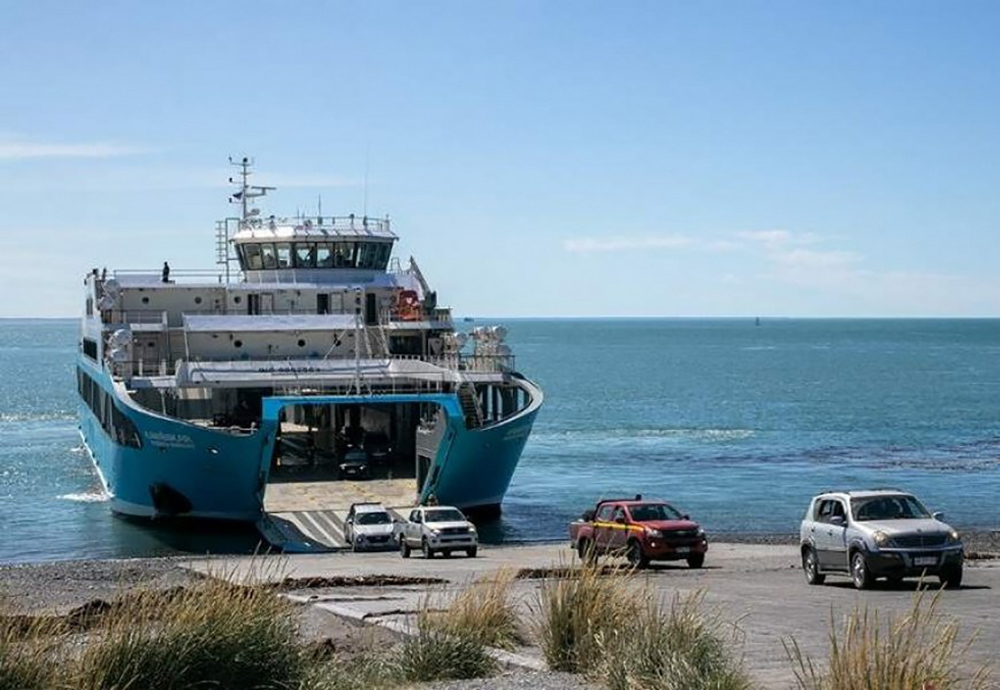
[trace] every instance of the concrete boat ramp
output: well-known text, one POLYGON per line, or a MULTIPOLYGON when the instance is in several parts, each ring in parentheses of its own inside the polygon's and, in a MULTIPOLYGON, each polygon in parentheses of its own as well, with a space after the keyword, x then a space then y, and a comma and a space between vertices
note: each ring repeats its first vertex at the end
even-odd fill
MULTIPOLYGON (((665 600, 698 591, 707 592, 707 606, 735 627, 731 629, 750 670, 762 688, 794 687, 792 669, 782 644, 794 638, 803 652, 822 664, 828 659, 830 620, 839 621, 856 606, 901 617, 910 609, 917 586, 915 580, 858 593, 845 578, 833 578, 824 586, 807 586, 801 571, 799 551, 795 545, 711 544, 704 569, 692 570, 683 565, 657 564, 637 576, 636 585, 649 587, 665 600)), ((477 579, 505 569, 519 574, 514 591, 523 622, 530 627, 538 615, 537 596, 547 569, 570 564, 572 555, 567 542, 555 544, 484 546, 476 558, 401 558, 398 552, 340 553, 245 557, 216 557, 186 561, 182 565, 199 573, 243 580, 286 581, 288 598, 356 623, 404 631, 413 623, 413 615, 431 596, 433 606, 442 606, 477 579)), ((940 611, 960 625, 962 641, 977 632, 969 650, 972 662, 993 662, 1000 654, 1000 560, 968 562, 962 589, 940 591, 940 611)), ((516 664, 535 669, 541 665, 541 651, 534 647, 516 650, 524 658, 516 664)))
POLYGON ((344 537, 344 522, 351 504, 362 502, 381 502, 394 519, 404 520, 414 504, 416 484, 414 479, 373 479, 361 481, 342 480, 330 481, 300 481, 269 484, 265 495, 265 515, 258 523, 258 529, 271 545, 288 553, 313 553, 333 551, 350 548, 344 537))

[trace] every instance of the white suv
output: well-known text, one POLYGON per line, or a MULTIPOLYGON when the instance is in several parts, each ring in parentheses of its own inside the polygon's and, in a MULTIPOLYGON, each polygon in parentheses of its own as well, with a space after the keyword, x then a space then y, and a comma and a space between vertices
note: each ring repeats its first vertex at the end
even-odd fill
POLYGON ((857 589, 868 589, 879 576, 896 583, 905 577, 937 575, 945 587, 958 588, 962 582, 964 551, 959 534, 943 521, 943 513, 931 513, 913 495, 894 489, 879 489, 862 491, 826 492, 813 498, 800 528, 801 557, 808 584, 822 584, 827 574, 849 575, 857 589))
POLYGON ((394 548, 393 538, 394 532, 394 524, 391 516, 381 503, 355 503, 350 506, 344 525, 344 535, 346 543, 355 551, 394 548))
POLYGON ((422 506, 412 510, 407 521, 397 524, 397 539, 402 557, 407 559, 413 549, 421 549, 425 558, 432 558, 438 551, 449 557, 452 552, 462 550, 470 557, 477 556, 478 538, 476 529, 457 508, 437 506, 422 506))

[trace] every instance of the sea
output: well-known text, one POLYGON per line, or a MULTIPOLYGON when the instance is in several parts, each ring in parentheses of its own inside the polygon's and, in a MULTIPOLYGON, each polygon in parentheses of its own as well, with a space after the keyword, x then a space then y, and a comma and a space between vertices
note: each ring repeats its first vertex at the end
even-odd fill
MULTIPOLYGON (((563 538, 569 522, 601 497, 641 495, 666 499, 702 523, 713 539, 729 533, 794 533, 812 495, 823 490, 892 486, 911 491, 961 529, 1000 529, 1000 319, 513 319, 505 320, 518 369, 541 385, 546 398, 497 521, 480 527, 486 541, 505 542, 563 538)), ((189 530, 134 523, 111 514, 77 430, 74 364, 79 325, 73 320, 0 320, 0 563, 192 553, 249 552, 257 546, 258 535, 249 527, 189 530)), ((493 324, 493 320, 477 319, 462 326, 493 324)))

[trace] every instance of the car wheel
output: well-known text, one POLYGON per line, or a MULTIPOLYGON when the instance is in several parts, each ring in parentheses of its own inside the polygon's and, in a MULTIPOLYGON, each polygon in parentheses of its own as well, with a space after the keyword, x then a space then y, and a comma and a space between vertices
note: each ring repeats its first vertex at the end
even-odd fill
POLYGON ((577 553, 580 560, 585 563, 590 564, 596 563, 597 559, 597 555, 596 550, 590 541, 585 538, 581 538, 577 544, 577 553))
POLYGON ((857 589, 862 590, 871 588, 873 581, 869 571, 864 553, 860 551, 856 551, 851 558, 851 577, 854 585, 857 589))
POLYGON ((963 576, 963 566, 952 566, 954 567, 949 567, 942 571, 939 577, 942 586, 948 589, 957 589, 961 587, 963 576))
POLYGON ((477 555, 477 547, 473 547, 466 550, 467 557, 471 558, 475 558, 477 555))
POLYGON ((409 558, 411 550, 404 537, 400 537, 399 543, 400 545, 400 553, 403 558, 409 558))
POLYGON ((693 554, 686 559, 688 564, 690 568, 694 569, 698 569, 703 567, 705 558, 705 554, 693 554))
POLYGON ((825 576, 819 572, 818 561, 815 550, 810 547, 803 552, 802 560, 803 568, 807 583, 811 585, 822 585, 825 581, 825 576))
POLYGON ((432 559, 434 555, 434 551, 429 545, 429 544, 425 538, 422 542, 422 550, 424 558, 428 559, 432 559))
POLYGON ((632 540, 629 544, 627 550, 627 558, 629 562, 634 568, 639 569, 645 568, 649 564, 649 560, 645 555, 642 550, 641 544, 637 541, 632 540))

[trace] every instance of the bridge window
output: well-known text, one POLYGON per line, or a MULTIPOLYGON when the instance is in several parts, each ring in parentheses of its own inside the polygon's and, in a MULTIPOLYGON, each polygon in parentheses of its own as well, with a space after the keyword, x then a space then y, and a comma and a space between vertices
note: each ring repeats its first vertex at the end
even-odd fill
POLYGON ((83 351, 86 356, 93 360, 97 361, 97 344, 95 340, 87 338, 83 338, 83 351))
POLYGON ((376 246, 378 247, 378 256, 376 268, 384 270, 388 264, 391 251, 391 243, 380 243, 376 246))
POLYGON ((310 243, 295 243, 295 268, 314 268, 316 263, 316 244, 310 243))
POLYGON ((242 246, 242 254, 243 256, 242 263, 245 270, 261 270, 263 266, 260 248, 259 244, 246 244, 242 246))
POLYGON ((355 265, 355 244, 348 242, 335 243, 335 258, 334 265, 338 268, 353 268, 355 265))
POLYGON ((281 269, 292 268, 292 249, 291 244, 285 243, 276 245, 277 253, 277 267, 281 269))
POLYGON ((316 247, 316 268, 332 268, 334 259, 332 248, 332 245, 328 243, 319 243, 316 247))
POLYGON ((376 246, 370 243, 359 243, 357 246, 357 267, 364 269, 371 269, 375 267, 376 251, 376 246))
POLYGON ((263 269, 268 270, 272 270, 278 267, 274 245, 270 243, 264 243, 260 245, 262 265, 263 269))

